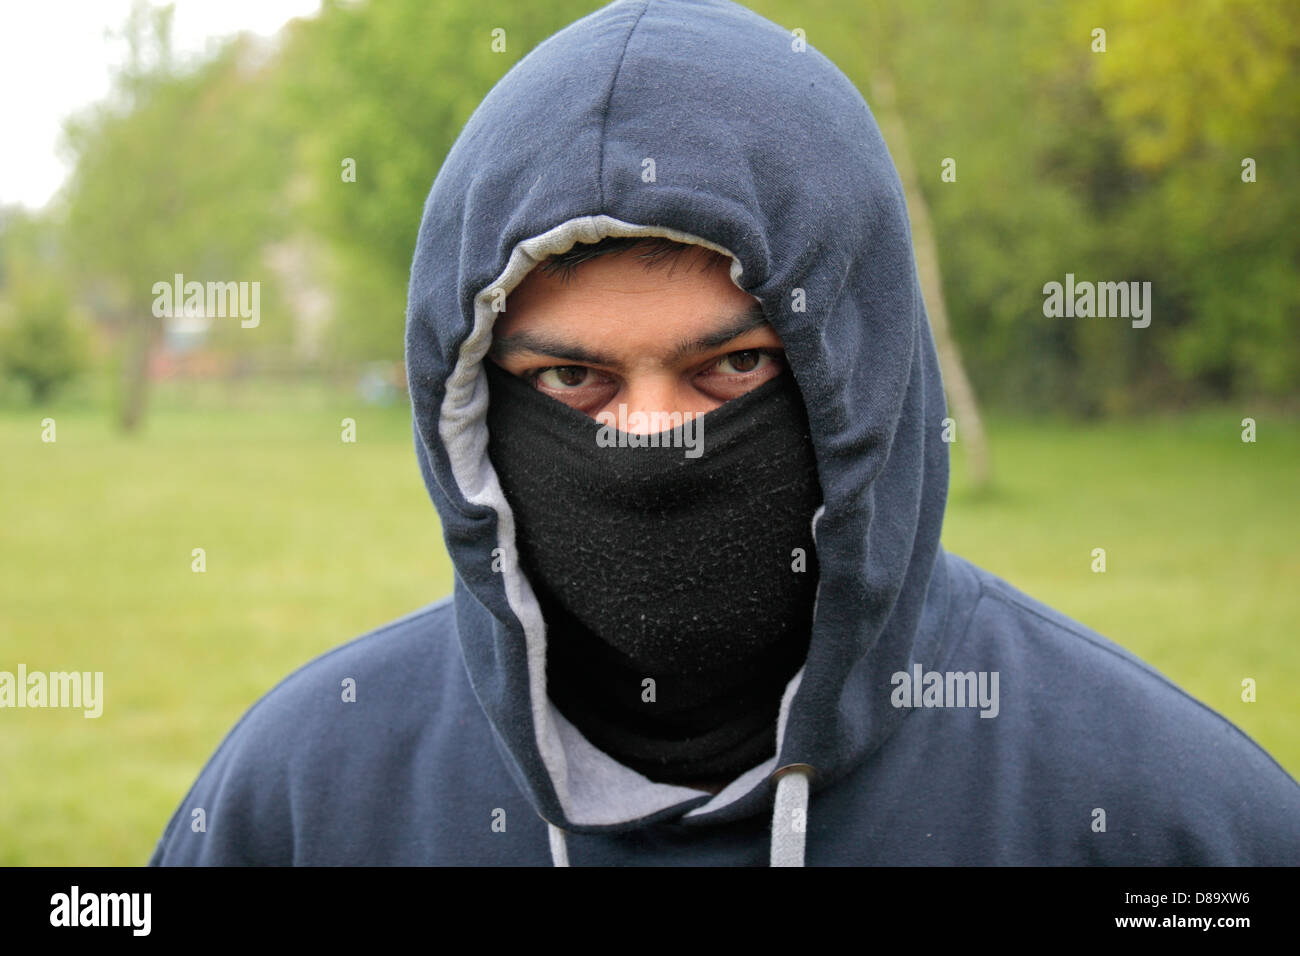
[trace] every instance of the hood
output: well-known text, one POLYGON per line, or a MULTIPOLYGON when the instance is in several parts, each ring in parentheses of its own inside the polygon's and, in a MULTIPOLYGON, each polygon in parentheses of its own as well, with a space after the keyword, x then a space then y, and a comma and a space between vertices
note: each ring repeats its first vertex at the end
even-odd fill
POLYGON ((619 0, 577 21, 539 45, 502 78, 471 116, 436 177, 422 216, 409 287, 406 350, 417 456, 455 568, 454 613, 468 676, 512 776, 564 849, 560 831, 625 830, 668 818, 705 826, 751 816, 829 786, 880 746, 906 712, 890 706, 891 674, 933 660, 947 608, 947 579, 939 541, 948 480, 947 446, 940 438, 946 413, 939 369, 916 274, 902 188, 879 130, 864 100, 843 74, 811 46, 798 50, 790 32, 726 0, 619 0), (776 757, 740 775, 717 795, 649 780, 593 747, 549 702, 545 688, 546 634, 537 600, 519 567, 513 518, 487 454, 485 361, 497 302, 545 257, 611 235, 663 236, 713 249, 732 259, 731 280, 758 300, 785 346, 786 359, 809 411, 824 503, 813 521, 820 577, 809 652, 781 700, 776 757))

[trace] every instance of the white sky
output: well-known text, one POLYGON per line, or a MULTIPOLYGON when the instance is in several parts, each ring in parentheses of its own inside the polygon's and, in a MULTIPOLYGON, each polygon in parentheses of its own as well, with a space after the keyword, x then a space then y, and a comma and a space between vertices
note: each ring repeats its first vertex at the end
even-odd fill
MULTIPOLYGON (((132 0, 0 0, 0 204, 21 203, 34 209, 44 205, 70 172, 57 153, 62 119, 108 94, 111 72, 126 53, 122 41, 105 37, 106 30, 120 31, 130 11, 132 0)), ((269 36, 292 17, 313 15, 319 8, 319 0, 174 0, 173 40, 179 55, 204 53, 209 40, 244 30, 269 36)))

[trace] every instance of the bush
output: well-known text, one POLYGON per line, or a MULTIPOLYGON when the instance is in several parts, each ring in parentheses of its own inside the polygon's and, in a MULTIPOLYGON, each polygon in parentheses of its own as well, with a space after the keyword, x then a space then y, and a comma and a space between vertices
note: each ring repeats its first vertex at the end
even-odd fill
POLYGON ((9 301, 0 303, 0 372, 25 386, 34 405, 46 401, 85 367, 87 352, 87 331, 74 316, 68 298, 56 285, 38 285, 12 289, 9 301))

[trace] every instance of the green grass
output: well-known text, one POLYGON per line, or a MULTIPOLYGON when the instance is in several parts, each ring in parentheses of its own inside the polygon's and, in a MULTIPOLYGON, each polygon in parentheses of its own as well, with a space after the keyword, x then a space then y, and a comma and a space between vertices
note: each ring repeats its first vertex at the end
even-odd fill
POLYGON ((307 394, 272 411, 259 407, 219 411, 158 409, 143 436, 122 440, 100 414, 56 411, 57 443, 40 443, 40 414, 0 414, 0 527, 0 669, 103 671, 106 703, 100 719, 57 709, 0 711, 0 864, 142 864, 206 757, 248 706, 292 669, 337 644, 450 592, 452 578, 434 511, 415 466, 408 411, 307 394), (340 441, 340 419, 357 419, 357 443, 340 441), (206 573, 191 572, 191 551, 206 549, 206 573))
MULTIPOLYGON (((203 762, 249 705, 291 670, 331 647, 450 592, 451 574, 434 513, 416 469, 406 409, 371 407, 321 390, 251 383, 239 390, 163 390, 144 435, 121 439, 102 413, 82 403, 46 410, 0 409, 0 670, 103 670, 106 704, 99 720, 59 709, 0 711, 0 865, 111 865, 142 864, 203 762), (58 443, 40 442, 40 418, 56 417, 58 443), (357 419, 358 443, 340 442, 340 418, 357 419), (191 549, 206 548, 207 573, 191 572, 191 549)), ((1261 420, 1259 444, 1242 445, 1232 413, 1091 428, 1055 423, 994 422, 998 492, 976 500, 962 494, 958 459, 945 542, 950 548, 1128 647, 1255 737, 1295 775, 1300 767, 1300 660, 1294 641, 1300 616, 1295 590, 1300 574, 1295 476, 1300 428, 1261 420), (1240 702, 1241 678, 1257 679, 1258 703, 1240 702), (1107 550, 1107 573, 1089 571, 1093 547, 1107 550)))
POLYGON ((1293 775, 1300 775, 1300 659, 1296 638, 1300 630, 1300 502, 1297 498, 1300 426, 1261 418, 1256 444, 1241 442, 1240 412, 1100 425, 999 422, 992 427, 997 490, 979 498, 963 492, 961 451, 955 444, 953 489, 944 536, 945 546, 1136 653, 1184 689, 1241 727, 1293 775), (1093 548, 1105 548, 1106 572, 1092 572, 1093 548), (1256 702, 1242 701, 1244 678, 1255 680, 1256 702))

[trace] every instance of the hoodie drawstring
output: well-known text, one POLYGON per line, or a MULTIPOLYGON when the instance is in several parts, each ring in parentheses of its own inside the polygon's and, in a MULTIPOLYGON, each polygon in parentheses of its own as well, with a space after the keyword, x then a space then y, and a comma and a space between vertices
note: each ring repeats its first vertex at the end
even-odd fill
MULTIPOLYGON (((778 781, 771 828, 770 866, 804 866, 810 776, 814 768, 804 764, 793 764, 779 769, 772 776, 778 781)), ((557 867, 569 867, 566 837, 562 829, 548 821, 549 839, 553 865, 557 867)))
POLYGON ((804 866, 810 776, 814 768, 805 764, 791 764, 777 770, 772 776, 778 781, 771 828, 770 866, 804 866))
POLYGON ((548 821, 549 839, 552 858, 554 867, 569 867, 566 838, 563 830, 548 821))

